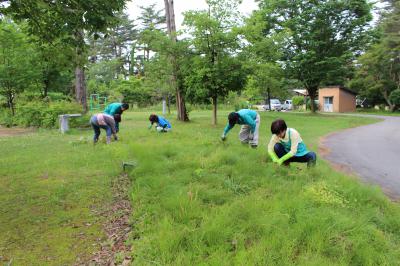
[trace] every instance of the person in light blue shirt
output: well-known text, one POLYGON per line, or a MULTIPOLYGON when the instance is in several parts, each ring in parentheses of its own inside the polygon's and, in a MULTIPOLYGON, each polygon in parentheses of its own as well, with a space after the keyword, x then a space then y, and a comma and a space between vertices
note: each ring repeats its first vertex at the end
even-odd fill
POLYGON ((155 115, 156 114, 151 114, 149 118, 150 123, 149 130, 155 122, 157 124, 156 129, 159 132, 167 132, 171 130, 172 128, 170 122, 166 119, 164 117, 155 115))
POLYGON ((248 109, 242 109, 237 112, 233 112, 228 115, 228 123, 224 129, 221 139, 224 141, 226 140, 226 136, 231 129, 237 124, 242 125, 239 133, 239 137, 240 141, 244 144, 249 144, 253 148, 257 148, 258 144, 259 135, 260 117, 256 111, 248 109))

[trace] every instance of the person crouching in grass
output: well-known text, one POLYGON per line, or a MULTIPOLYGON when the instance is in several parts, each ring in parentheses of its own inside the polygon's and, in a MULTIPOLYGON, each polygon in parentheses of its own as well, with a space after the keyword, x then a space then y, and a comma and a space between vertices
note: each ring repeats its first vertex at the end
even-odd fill
POLYGON ((159 132, 167 132, 171 130, 171 125, 168 120, 161 116, 158 116, 154 114, 152 114, 149 116, 150 126, 147 128, 151 129, 151 128, 154 123, 158 124, 156 126, 156 130, 159 132))
MULTIPOLYGON (((97 143, 100 135, 100 129, 104 129, 106 132, 106 141, 108 145, 111 141, 111 135, 115 136, 114 137, 114 140, 118 140, 117 135, 115 124, 115 120, 113 116, 107 115, 108 114, 98 113, 100 114, 95 114, 91 117, 90 122, 94 131, 94 143, 97 143)), ((120 119, 120 115, 115 115, 117 120, 120 119)))
POLYGON ((248 109, 242 109, 237 112, 233 112, 228 115, 228 122, 221 137, 221 141, 225 141, 227 133, 237 124, 242 125, 239 134, 239 140, 244 144, 249 144, 253 148, 257 148, 259 135, 260 118, 259 114, 255 111, 248 109))
POLYGON ((271 127, 272 136, 270 141, 268 145, 268 152, 273 162, 279 165, 283 164, 288 167, 291 162, 307 163, 308 167, 316 165, 316 154, 307 150, 306 146, 302 140, 300 134, 296 130, 292 128, 288 128, 284 120, 279 119, 272 122, 271 127))

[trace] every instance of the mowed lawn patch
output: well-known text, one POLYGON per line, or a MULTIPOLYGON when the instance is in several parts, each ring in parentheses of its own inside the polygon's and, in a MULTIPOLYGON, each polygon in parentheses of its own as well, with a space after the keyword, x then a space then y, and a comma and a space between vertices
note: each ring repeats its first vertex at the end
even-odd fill
POLYGON ((216 265, 249 264, 384 264, 393 265, 400 260, 400 208, 386 198, 378 188, 364 185, 353 179, 335 172, 325 163, 319 160, 316 169, 307 170, 303 165, 293 165, 289 168, 275 167, 267 157, 266 146, 270 136, 269 126, 272 120, 279 117, 284 118, 289 126, 297 129, 310 149, 316 151, 319 137, 334 131, 376 121, 372 119, 284 113, 261 113, 260 145, 257 151, 241 145, 237 137, 239 126, 229 133, 227 142, 223 143, 219 140, 228 112, 220 112, 218 127, 211 126, 211 111, 192 112, 190 123, 177 122, 173 115, 167 116, 172 123, 173 131, 163 135, 147 129, 149 112, 126 112, 122 119, 120 140, 107 146, 103 141, 94 147, 91 142, 92 130, 75 130, 63 136, 56 131, 43 130, 29 135, 0 139, 2 155, 0 161, 0 254, 3 263, 12 260, 15 265, 69 265, 89 257, 105 241, 101 226, 103 219, 98 213, 111 201, 110 183, 121 171, 121 161, 136 161, 138 166, 130 172, 133 183, 131 191, 133 210, 132 219, 133 231, 129 241, 133 245, 132 254, 136 265, 156 264, 167 265, 210 264, 216 265))

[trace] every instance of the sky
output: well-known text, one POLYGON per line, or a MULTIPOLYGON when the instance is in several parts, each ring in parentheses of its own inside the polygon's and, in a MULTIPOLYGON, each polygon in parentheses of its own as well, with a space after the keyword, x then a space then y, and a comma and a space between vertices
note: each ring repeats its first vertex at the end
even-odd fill
MULTIPOLYGON (((183 16, 183 12, 191 10, 197 10, 206 9, 207 7, 205 0, 174 0, 174 4, 175 16, 177 30, 182 29, 181 25, 183 21, 184 17, 183 16)), ((139 6, 148 6, 155 3, 157 4, 158 9, 164 9, 164 0, 142 0, 140 1, 132 1, 128 2, 127 7, 127 11, 131 18, 136 20, 140 13, 139 6)), ((257 8, 257 6, 254 0, 243 0, 242 4, 240 5, 239 10, 243 15, 248 15, 257 8)))

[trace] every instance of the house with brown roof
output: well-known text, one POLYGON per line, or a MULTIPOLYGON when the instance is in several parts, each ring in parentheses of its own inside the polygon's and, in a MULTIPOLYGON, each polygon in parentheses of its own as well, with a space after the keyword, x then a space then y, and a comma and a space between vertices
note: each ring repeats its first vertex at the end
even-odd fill
POLYGON ((318 93, 319 105, 319 110, 322 112, 356 112, 356 95, 358 94, 342 86, 328 86, 319 89, 318 93))

